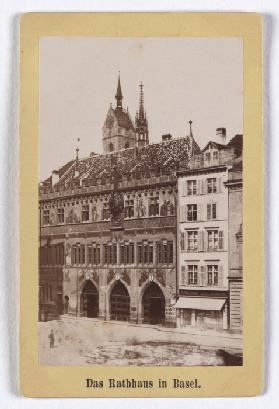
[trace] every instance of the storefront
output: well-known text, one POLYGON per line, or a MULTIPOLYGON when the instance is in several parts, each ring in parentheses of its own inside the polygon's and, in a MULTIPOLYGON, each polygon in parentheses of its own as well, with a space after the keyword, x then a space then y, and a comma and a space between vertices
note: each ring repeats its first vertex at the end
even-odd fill
POLYGON ((177 328, 188 327, 195 327, 201 329, 223 330, 228 328, 227 307, 227 302, 226 298, 217 298, 195 297, 180 297, 175 306, 177 314, 177 328))

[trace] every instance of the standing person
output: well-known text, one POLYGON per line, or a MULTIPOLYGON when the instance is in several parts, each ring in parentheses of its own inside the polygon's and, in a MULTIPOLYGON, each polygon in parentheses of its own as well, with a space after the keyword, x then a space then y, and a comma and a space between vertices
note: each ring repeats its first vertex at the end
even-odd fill
POLYGON ((52 328, 48 337, 49 338, 50 348, 53 348, 54 346, 54 339, 55 341, 54 332, 52 328))

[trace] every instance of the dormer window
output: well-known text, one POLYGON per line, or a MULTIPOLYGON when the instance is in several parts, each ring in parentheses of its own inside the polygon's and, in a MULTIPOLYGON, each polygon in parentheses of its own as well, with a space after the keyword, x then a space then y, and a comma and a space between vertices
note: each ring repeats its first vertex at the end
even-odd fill
POLYGON ((205 160, 206 162, 210 162, 211 158, 211 153, 210 152, 206 152, 205 155, 205 160))
POLYGON ((218 160, 218 155, 219 157, 218 152, 216 149, 214 152, 213 150, 213 160, 216 161, 218 160))

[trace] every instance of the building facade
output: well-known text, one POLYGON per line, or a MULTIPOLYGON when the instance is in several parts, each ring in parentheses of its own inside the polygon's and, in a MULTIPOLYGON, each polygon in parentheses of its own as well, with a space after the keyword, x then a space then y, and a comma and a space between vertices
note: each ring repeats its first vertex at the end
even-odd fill
POLYGON ((243 321, 242 308, 243 275, 242 250, 243 241, 242 222, 243 191, 242 172, 242 159, 240 156, 233 167, 230 169, 226 186, 228 190, 229 220, 229 274, 228 278, 229 282, 229 322, 230 330, 234 332, 242 332, 242 325, 243 321))
POLYGON ((180 164, 187 166, 190 154, 201 152, 191 135, 173 140, 170 135, 164 136, 161 143, 149 145, 148 134, 148 125, 143 105, 143 93, 141 84, 139 110, 134 124, 128 112, 123 110, 121 85, 119 78, 116 96, 116 108, 110 107, 103 130, 103 140, 104 154, 91 154, 88 158, 81 159, 77 156, 58 170, 40 185, 40 298, 39 319, 53 319, 63 313, 78 316, 97 317, 101 319, 125 320, 138 323, 162 324, 169 326, 176 326, 176 311, 174 306, 177 296, 177 278, 176 261, 177 257, 176 238, 177 181, 176 172, 180 164))
POLYGON ((236 304, 233 293, 238 290, 238 281, 234 278, 235 264, 232 260, 232 252, 241 251, 241 243, 237 248, 234 223, 240 226, 239 221, 242 217, 242 198, 232 193, 232 185, 228 183, 232 176, 231 170, 242 158, 242 136, 236 136, 229 143, 225 145, 225 129, 218 128, 216 134, 216 140, 208 143, 201 153, 192 157, 187 169, 178 171, 178 203, 179 207, 178 226, 178 246, 179 298, 176 304, 177 312, 177 327, 184 327, 190 326, 204 329, 225 330, 229 328, 232 323, 231 316, 235 315, 236 304), (230 238, 234 234, 234 243, 230 238))

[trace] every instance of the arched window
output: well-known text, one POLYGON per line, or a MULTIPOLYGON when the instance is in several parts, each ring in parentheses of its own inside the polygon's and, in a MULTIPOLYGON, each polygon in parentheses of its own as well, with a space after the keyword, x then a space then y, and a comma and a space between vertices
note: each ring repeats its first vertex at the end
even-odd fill
POLYGON ((129 148, 129 144, 128 141, 125 145, 125 149, 128 149, 129 148))
POLYGON ((110 143, 109 146, 109 150, 111 153, 114 149, 113 143, 110 143))

